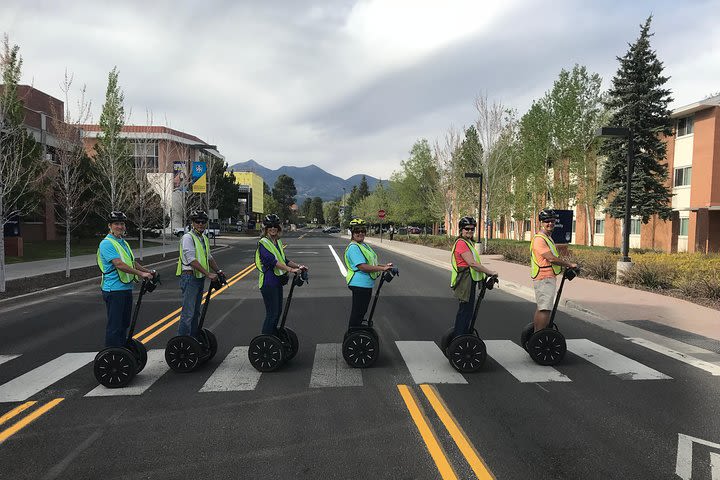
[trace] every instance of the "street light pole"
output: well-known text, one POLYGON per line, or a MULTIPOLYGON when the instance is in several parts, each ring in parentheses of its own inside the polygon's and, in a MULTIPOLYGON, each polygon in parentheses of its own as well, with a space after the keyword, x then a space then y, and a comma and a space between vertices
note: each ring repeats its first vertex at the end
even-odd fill
POLYGON ((467 172, 463 175, 467 178, 479 178, 480 188, 479 188, 478 211, 477 241, 479 244, 482 228, 484 227, 482 219, 482 202, 483 174, 475 172, 467 172))

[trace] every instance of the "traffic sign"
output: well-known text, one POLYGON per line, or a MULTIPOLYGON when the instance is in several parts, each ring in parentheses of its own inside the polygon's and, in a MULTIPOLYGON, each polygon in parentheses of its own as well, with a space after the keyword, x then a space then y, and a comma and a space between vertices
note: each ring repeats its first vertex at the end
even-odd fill
POLYGON ((378 217, 382 219, 383 217, 384 219, 386 214, 385 210, 381 210, 383 209, 379 210, 378 211, 378 217))

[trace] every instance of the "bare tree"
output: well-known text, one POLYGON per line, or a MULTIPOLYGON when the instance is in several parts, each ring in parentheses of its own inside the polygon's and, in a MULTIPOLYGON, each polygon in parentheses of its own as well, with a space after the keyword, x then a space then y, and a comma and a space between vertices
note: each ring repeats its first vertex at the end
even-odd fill
POLYGON ((64 112, 56 112, 54 106, 51 106, 52 122, 54 132, 58 143, 54 159, 53 194, 56 219, 65 226, 65 277, 70 278, 71 233, 77 225, 85 219, 92 205, 85 197, 90 187, 84 175, 83 164, 85 157, 82 141, 80 126, 89 120, 91 104, 85 100, 85 85, 80 90, 80 95, 77 102, 77 116, 73 116, 69 107, 70 93, 74 77, 66 71, 61 88, 64 94, 65 106, 64 112))
POLYGON ((458 187, 457 178, 459 149, 461 144, 461 135, 454 126, 450 126, 446 132, 442 143, 436 140, 434 146, 434 158, 436 159, 438 172, 440 172, 438 204, 441 210, 440 215, 447 217, 450 225, 446 225, 446 234, 449 235, 452 230, 452 224, 455 220, 454 215, 457 210, 456 202, 458 187))
POLYGON ((482 149, 481 165, 483 170, 484 182, 484 195, 485 199, 483 223, 485 230, 483 250, 487 251, 487 242, 490 227, 488 221, 495 196, 508 186, 508 178, 513 172, 513 165, 508 163, 507 151, 510 147, 510 142, 502 141, 503 136, 507 134, 507 130, 513 121, 513 114, 499 102, 490 103, 486 94, 478 96, 475 100, 475 107, 478 113, 478 117, 475 123, 482 149))
MULTIPOLYGON (((21 76, 22 58, 17 45, 10 46, 9 38, 6 33, 0 53, 0 69, 3 84, 0 93, 0 232, 3 232, 6 224, 11 218, 33 210, 44 196, 37 194, 42 188, 46 166, 41 156, 40 148, 24 127, 23 123, 24 115, 23 105, 17 94, 17 86, 21 76)), ((6 292, 5 270, 4 235, 0 233, 0 292, 6 292)))

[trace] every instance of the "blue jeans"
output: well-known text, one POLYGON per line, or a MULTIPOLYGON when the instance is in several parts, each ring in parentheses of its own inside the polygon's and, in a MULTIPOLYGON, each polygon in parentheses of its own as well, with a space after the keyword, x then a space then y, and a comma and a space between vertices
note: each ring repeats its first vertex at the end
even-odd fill
POLYGON ((178 335, 186 335, 197 336, 198 332, 198 321, 201 310, 202 298, 204 287, 205 277, 197 278, 193 275, 182 274, 180 277, 180 286, 182 293, 182 308, 178 330, 178 335))
POLYGON ((117 291, 102 291, 103 298, 106 304, 107 314, 107 321, 105 343, 105 347, 120 347, 125 346, 127 338, 127 331, 131 320, 133 299, 132 296, 132 290, 121 290, 117 291))
POLYGON ((283 286, 264 286, 260 288, 265 306, 266 310, 266 314, 262 329, 262 334, 267 335, 275 335, 277 331, 277 327, 279 322, 283 304, 283 286))
POLYGON ((457 336, 469 333, 469 330, 474 310, 476 287, 477 282, 473 281, 471 286, 469 302, 460 301, 458 311, 456 316, 454 336, 457 336))

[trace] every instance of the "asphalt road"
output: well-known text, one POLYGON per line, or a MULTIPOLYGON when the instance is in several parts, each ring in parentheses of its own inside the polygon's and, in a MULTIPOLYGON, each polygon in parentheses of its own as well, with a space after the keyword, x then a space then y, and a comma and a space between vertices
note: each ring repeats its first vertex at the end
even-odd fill
MULTIPOLYGON (((445 270, 378 249, 381 262, 396 262, 402 274, 382 289, 374 319, 381 343, 380 359, 371 369, 348 369, 339 352, 350 308, 350 295, 330 247, 342 258, 346 241, 312 231, 286 235, 288 257, 310 267, 310 283, 296 289, 286 324, 298 333, 300 348, 297 356, 278 371, 260 374, 248 366, 246 346, 259 333, 265 312, 252 265, 255 245, 252 239, 239 240, 214 255, 231 279, 231 286, 212 299, 205 325, 219 338, 217 357, 193 372, 182 374, 167 370, 162 349, 178 328, 173 321, 180 299, 174 264, 160 268, 163 284, 143 300, 137 331, 151 354, 147 368, 125 389, 108 390, 96 385, 91 362, 104 340, 105 312, 97 284, 55 290, 0 306, 0 479, 121 479, 234 478, 417 479, 456 478, 540 479, 676 479, 679 434, 720 442, 720 377, 560 312, 556 320, 572 346, 562 364, 555 367, 536 367, 518 345, 520 329, 530 320, 535 305, 499 289, 487 292, 476 327, 488 346, 488 360, 479 372, 461 375, 450 368, 437 346, 441 334, 453 324, 457 304, 448 287, 449 275, 445 270)), ((693 478, 720 479, 720 456, 715 446, 694 444, 689 468, 693 478)))

